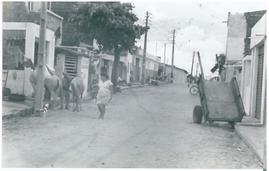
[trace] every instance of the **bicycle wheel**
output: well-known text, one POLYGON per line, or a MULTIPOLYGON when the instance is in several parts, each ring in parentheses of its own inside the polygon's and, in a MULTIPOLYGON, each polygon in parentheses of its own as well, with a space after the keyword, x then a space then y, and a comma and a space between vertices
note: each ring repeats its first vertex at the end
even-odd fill
POLYGON ((198 86, 196 85, 192 85, 189 90, 190 94, 195 95, 197 95, 199 91, 198 86))

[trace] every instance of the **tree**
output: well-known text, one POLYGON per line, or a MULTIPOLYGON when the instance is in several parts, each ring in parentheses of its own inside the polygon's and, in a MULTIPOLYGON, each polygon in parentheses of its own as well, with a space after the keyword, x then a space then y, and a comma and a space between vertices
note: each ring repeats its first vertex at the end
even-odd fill
POLYGON ((120 59, 120 55, 122 51, 130 50, 135 46, 136 39, 140 39, 140 37, 146 29, 144 27, 135 23, 138 21, 138 17, 131 11, 134 7, 131 3, 109 2, 89 2, 80 4, 77 12, 72 19, 77 25, 80 31, 90 34, 96 40, 98 44, 102 46, 103 50, 112 50, 114 54, 114 61, 112 71, 112 82, 114 86, 114 93, 117 85, 118 72, 118 68, 120 59))

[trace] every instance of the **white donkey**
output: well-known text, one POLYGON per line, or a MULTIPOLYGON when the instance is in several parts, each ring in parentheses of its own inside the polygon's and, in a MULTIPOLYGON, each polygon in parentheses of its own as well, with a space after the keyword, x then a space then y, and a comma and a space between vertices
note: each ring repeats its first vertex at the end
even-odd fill
MULTIPOLYGON (((54 69, 51 68, 47 65, 45 65, 44 81, 45 91, 48 91, 50 95, 49 99, 51 108, 53 108, 58 96, 60 97, 60 101, 61 109, 63 108, 63 96, 62 87, 62 83, 60 79, 55 73, 54 69)), ((29 62, 28 67, 30 64, 30 66, 33 70, 33 71, 30 75, 29 79, 31 84, 34 91, 34 97, 36 93, 37 78, 38 76, 37 70, 34 66, 31 60, 26 61, 29 62)))
POLYGON ((84 86, 83 79, 79 76, 77 76, 73 78, 70 84, 71 86, 73 102, 73 111, 77 111, 77 112, 81 111, 82 96, 85 89, 85 84, 84 86))

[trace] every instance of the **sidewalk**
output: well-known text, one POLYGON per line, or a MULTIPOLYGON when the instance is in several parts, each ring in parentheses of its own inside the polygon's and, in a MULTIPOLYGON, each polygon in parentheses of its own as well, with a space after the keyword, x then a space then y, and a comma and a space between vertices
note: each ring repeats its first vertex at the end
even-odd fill
MULTIPOLYGON (((6 101, 2 101, 2 119, 7 118, 15 116, 22 116, 29 115, 33 113, 33 100, 26 100, 23 102, 18 102, 6 101)), ((139 83, 135 83, 130 86, 122 86, 120 87, 121 91, 130 89, 131 88, 142 88, 143 86, 139 83)), ((85 101, 92 100, 88 97, 87 97, 83 99, 85 101)), ((159 85, 163 85, 166 83, 162 83, 159 85)), ((148 86, 152 86, 150 85, 145 85, 148 86)))
POLYGON ((8 118, 16 115, 17 116, 23 116, 28 115, 33 113, 33 104, 34 102, 30 100, 26 100, 23 102, 16 102, 6 101, 2 101, 2 118, 8 118))
POLYGON ((248 118, 244 118, 242 122, 235 125, 235 131, 239 136, 250 148, 256 155, 263 164, 265 164, 266 160, 265 156, 266 140, 266 127, 262 126, 259 126, 249 125, 249 120, 248 118))

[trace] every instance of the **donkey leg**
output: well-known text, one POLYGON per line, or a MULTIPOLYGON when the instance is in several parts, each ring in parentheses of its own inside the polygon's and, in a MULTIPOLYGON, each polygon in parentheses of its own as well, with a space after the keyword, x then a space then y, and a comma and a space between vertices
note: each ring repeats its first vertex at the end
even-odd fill
POLYGON ((72 98, 73 104, 73 112, 77 111, 76 110, 76 100, 73 94, 73 100, 72 98))
POLYGON ((51 101, 53 105, 52 104, 53 109, 52 107, 53 110, 57 102, 57 95, 55 91, 52 91, 51 93, 52 97, 51 101))
POLYGON ((79 110, 82 111, 82 100, 83 99, 79 98, 79 110))
POLYGON ((82 110, 82 100, 83 99, 79 98, 79 108, 81 112, 82 110))
POLYGON ((60 103, 60 109, 63 109, 64 107, 64 98, 65 100, 64 95, 62 88, 61 87, 59 91, 60 103))
POLYGON ((79 112, 79 98, 77 96, 76 101, 76 111, 79 112))

